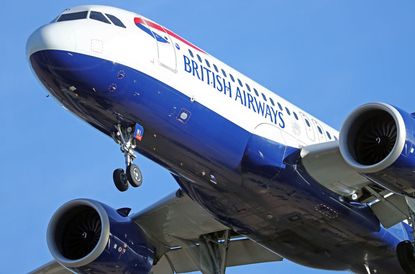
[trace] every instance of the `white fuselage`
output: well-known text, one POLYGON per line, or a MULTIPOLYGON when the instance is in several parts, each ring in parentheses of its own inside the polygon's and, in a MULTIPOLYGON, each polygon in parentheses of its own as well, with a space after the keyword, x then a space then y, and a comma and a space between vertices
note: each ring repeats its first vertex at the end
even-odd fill
POLYGON ((115 15, 125 24, 126 28, 122 28, 91 19, 76 20, 60 22, 53 22, 43 27, 30 38, 30 47, 27 52, 28 56, 37 51, 48 49, 56 49, 88 55, 104 59, 130 67, 153 77, 181 92, 188 97, 206 107, 249 132, 292 147, 298 148, 306 145, 337 140, 338 132, 326 124, 285 100, 276 94, 212 56, 193 46, 188 42, 164 28, 138 14, 115 8, 103 6, 82 6, 65 10, 64 14, 73 12, 97 10, 115 15), (143 25, 159 36, 167 39, 169 43, 163 43, 141 30, 135 23, 135 18, 139 18, 143 21, 143 25))

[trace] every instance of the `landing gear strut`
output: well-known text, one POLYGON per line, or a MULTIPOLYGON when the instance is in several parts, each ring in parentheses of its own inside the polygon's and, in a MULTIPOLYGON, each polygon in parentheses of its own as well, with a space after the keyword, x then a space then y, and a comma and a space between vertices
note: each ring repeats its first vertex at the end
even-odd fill
POLYGON ((132 126, 124 127, 117 123, 116 130, 112 136, 115 141, 120 145, 120 148, 124 155, 125 160, 126 168, 125 170, 121 168, 115 169, 113 173, 113 177, 114 183, 118 190, 122 192, 128 189, 129 184, 134 187, 139 187, 142 183, 142 174, 138 166, 133 163, 134 159, 136 158, 134 148, 136 147, 135 130, 132 126))

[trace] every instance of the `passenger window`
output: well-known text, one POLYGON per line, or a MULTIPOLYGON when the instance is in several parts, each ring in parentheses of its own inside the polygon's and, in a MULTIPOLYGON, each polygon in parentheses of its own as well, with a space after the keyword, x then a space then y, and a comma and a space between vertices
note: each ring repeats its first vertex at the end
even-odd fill
POLYGON ((262 98, 265 100, 263 101, 267 101, 267 97, 262 93, 261 92, 262 98))
POLYGON ((205 60, 206 64, 210 69, 210 64, 208 60, 206 58, 205 60))
MULTIPOLYGON (((250 86, 246 83, 245 85, 248 91, 252 91, 251 90, 250 86)), ((256 93, 258 93, 257 91, 256 93)), ((257 95, 258 97, 258 94, 257 95)))
POLYGON ((218 67, 214 64, 213 63, 214 68, 217 73, 219 73, 218 67))
POLYGON ((86 19, 88 14, 88 11, 81 11, 83 12, 78 12, 72 13, 62 14, 57 21, 57 22, 68 21, 73 20, 86 19))
POLYGON ((257 97, 258 96, 259 98, 259 93, 256 89, 255 87, 254 90, 254 91, 257 97))
POLYGON ((322 130, 319 125, 318 127, 317 125, 318 130, 320 134, 323 134, 322 130))
POLYGON ((231 74, 230 73, 230 77, 233 83, 234 81, 235 83, 235 79, 233 75, 231 74))
POLYGON ((283 109, 280 103, 278 101, 277 103, 280 110, 281 111, 283 111, 283 109))
POLYGON ((297 114, 295 113, 297 112, 293 112, 293 114, 296 120, 298 120, 299 119, 297 114))
POLYGON ((337 142, 338 138, 335 136, 334 137, 334 138, 337 142))
POLYGON ((113 24, 119 27, 126 28, 126 27, 122 22, 122 21, 115 16, 110 14, 106 14, 107 17, 111 20, 113 24))
POLYGON ((312 127, 311 126, 308 120, 306 118, 305 121, 308 127, 312 127))
POLYGON ((243 87, 242 81, 239 79, 238 78, 238 82, 241 88, 242 87, 243 87))
POLYGON ((202 62, 203 64, 202 58, 198 55, 200 54, 197 54, 197 58, 201 64, 202 62))
POLYGON ((288 115, 291 115, 290 111, 286 106, 285 109, 288 115))
POLYGON ((103 22, 109 24, 110 24, 110 22, 102 13, 94 11, 91 11, 89 17, 91 19, 103 22))
POLYGON ((227 74, 226 73, 222 68, 221 71, 224 77, 227 77, 227 74))
POLYGON ((273 106, 275 106, 274 100, 271 98, 269 98, 272 105, 273 106))
POLYGON ((331 141, 332 138, 329 132, 327 130, 326 132, 327 136, 331 141))

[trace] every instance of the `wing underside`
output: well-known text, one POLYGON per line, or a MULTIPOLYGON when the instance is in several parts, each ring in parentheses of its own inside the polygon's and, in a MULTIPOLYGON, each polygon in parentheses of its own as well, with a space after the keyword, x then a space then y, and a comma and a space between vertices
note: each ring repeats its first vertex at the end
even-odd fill
POLYGON ((301 151, 301 162, 308 174, 323 186, 342 196, 358 202, 365 203, 369 205, 384 227, 388 228, 396 224, 401 221, 408 219, 410 215, 408 199, 412 199, 397 194, 377 184, 364 175, 359 173, 347 164, 340 153, 338 141, 331 142, 318 144, 303 147, 301 151))
MULTIPOLYGON (((156 249, 156 261, 151 273, 156 274, 183 273, 195 271, 200 271, 207 274, 224 273, 225 267, 266 262, 281 261, 283 258, 249 239, 236 233, 213 218, 208 212, 182 192, 179 191, 168 196, 152 206, 138 213, 131 216, 134 221, 145 233, 148 240, 156 249)), ((43 274, 61 274, 72 273, 56 262, 52 261, 30 273, 43 274)))

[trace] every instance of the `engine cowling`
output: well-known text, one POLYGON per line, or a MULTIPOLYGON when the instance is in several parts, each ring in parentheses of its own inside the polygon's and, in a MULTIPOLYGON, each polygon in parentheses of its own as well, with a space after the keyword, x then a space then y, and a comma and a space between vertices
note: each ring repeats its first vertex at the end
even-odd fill
POLYGON ((47 236, 47 242, 50 251, 55 260, 65 267, 78 273, 141 273, 146 274, 150 273, 153 264, 154 254, 154 249, 149 245, 143 232, 140 227, 133 222, 128 216, 124 216, 111 207, 96 201, 85 199, 77 199, 69 202, 60 207, 53 215, 48 227, 47 236))
POLYGON ((413 115, 393 106, 382 103, 369 103, 358 108, 349 115, 342 127, 339 140, 340 151, 347 164, 376 183, 392 191, 414 197, 415 191, 415 137, 414 139, 415 118, 413 115))

